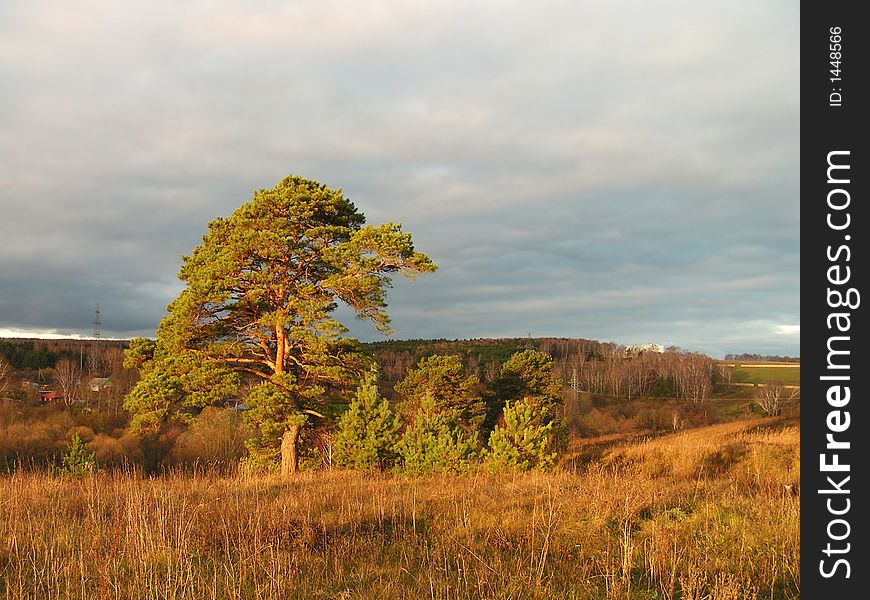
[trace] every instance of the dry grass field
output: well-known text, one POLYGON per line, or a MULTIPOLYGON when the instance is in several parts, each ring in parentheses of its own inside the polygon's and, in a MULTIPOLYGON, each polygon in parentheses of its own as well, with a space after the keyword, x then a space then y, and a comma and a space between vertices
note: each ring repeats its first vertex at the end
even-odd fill
POLYGON ((799 597, 799 430, 795 422, 768 419, 731 423, 635 441, 576 441, 564 463, 569 467, 551 475, 493 475, 416 479, 331 472, 303 474, 288 483, 277 478, 178 474, 155 478, 119 473, 100 473, 84 479, 63 479, 44 474, 16 473, 0 480, 0 598, 258 599, 317 598, 355 599, 496 598, 728 600, 799 597))

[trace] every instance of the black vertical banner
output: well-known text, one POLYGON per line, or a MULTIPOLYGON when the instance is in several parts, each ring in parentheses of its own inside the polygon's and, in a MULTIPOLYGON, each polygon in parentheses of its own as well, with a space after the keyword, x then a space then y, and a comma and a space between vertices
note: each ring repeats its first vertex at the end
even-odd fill
POLYGON ((870 371, 862 348, 870 344, 866 324, 866 272, 869 268, 866 249, 870 226, 866 208, 870 158, 867 148, 868 76, 867 46, 870 41, 870 23, 858 16, 862 2, 804 2, 801 17, 801 285, 802 294, 801 389, 801 595, 806 598, 867 598, 870 587, 870 536, 866 524, 870 501, 870 412, 868 408, 868 382, 870 371))

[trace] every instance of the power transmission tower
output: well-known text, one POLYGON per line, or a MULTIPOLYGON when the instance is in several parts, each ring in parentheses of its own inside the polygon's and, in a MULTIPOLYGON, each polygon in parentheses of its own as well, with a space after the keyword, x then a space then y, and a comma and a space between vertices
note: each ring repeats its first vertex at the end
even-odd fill
POLYGON ((93 337, 96 338, 100 338, 101 330, 101 317, 99 303, 96 304, 95 316, 93 324, 94 324, 94 328, 93 337))
MULTIPOLYGON (((94 340, 89 344, 88 361, 88 376, 89 378, 95 375, 99 375, 99 351, 97 347, 99 339, 101 335, 101 315, 99 302, 96 303, 95 315, 93 323, 94 327, 93 336, 94 340)), ((98 413, 100 410, 100 400, 101 394, 98 388, 97 403, 96 407, 98 413)), ((85 370, 82 365, 82 372, 85 370)), ((86 390, 86 397, 89 395, 86 390)))
POLYGON ((572 369, 572 373, 570 381, 570 385, 572 392, 572 411, 578 408, 578 398, 579 384, 576 367, 572 369))

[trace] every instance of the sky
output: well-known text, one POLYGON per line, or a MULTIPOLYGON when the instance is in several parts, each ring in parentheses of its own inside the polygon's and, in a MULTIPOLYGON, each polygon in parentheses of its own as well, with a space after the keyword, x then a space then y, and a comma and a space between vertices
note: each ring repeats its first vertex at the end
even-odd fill
MULTIPOLYGON (((726 353, 799 355, 799 5, 786 0, 641 1, 340 1, 4 0, 0 4, 0 336, 90 336, 98 301, 104 337, 153 336, 167 305, 183 287, 176 274, 213 219, 231 212, 290 173, 342 189, 372 224, 398 221, 440 269, 413 282, 397 279, 387 298, 395 338, 580 337, 626 344, 656 342, 720 357, 726 353)), ((369 325, 340 312, 351 333, 365 341, 386 339, 369 325)))

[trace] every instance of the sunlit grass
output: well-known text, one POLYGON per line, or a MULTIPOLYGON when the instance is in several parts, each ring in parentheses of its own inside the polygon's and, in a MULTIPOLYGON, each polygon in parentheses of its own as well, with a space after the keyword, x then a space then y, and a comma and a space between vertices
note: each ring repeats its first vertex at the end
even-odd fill
POLYGON ((737 383, 750 383, 761 384, 768 383, 772 381, 779 381, 786 385, 800 385, 800 364, 789 364, 778 366, 749 366, 743 365, 731 368, 732 380, 737 383))
POLYGON ((289 483, 276 478, 179 474, 153 479, 127 474, 103 474, 79 480, 53 478, 45 474, 20 473, 0 479, 0 598, 360 598, 683 598, 799 598, 799 462, 798 429, 778 421, 756 421, 715 426, 636 442, 616 441, 575 473, 401 479, 337 472, 302 474, 289 483))

